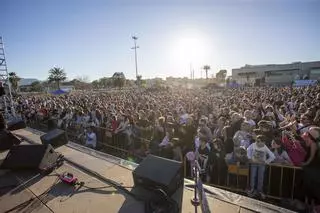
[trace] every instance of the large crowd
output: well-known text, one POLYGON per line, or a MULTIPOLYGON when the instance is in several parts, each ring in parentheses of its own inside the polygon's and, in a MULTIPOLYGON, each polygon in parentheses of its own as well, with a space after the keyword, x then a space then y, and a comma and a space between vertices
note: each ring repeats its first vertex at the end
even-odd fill
POLYGON ((320 201, 319 190, 313 190, 320 186, 320 86, 295 88, 291 87, 253 87, 215 90, 175 88, 133 90, 113 92, 81 91, 59 96, 43 95, 27 95, 15 97, 16 113, 29 123, 41 120, 56 120, 55 125, 61 128, 74 131, 79 140, 83 139, 84 145, 93 148, 98 148, 101 136, 108 143, 116 146, 118 142, 126 149, 138 156, 143 157, 150 153, 182 162, 185 156, 192 163, 195 158, 199 159, 202 177, 206 181, 212 181, 217 173, 217 164, 220 169, 229 164, 250 165, 250 187, 248 191, 248 195, 264 197, 263 189, 265 169, 267 164, 274 164, 289 165, 303 168, 304 176, 303 187, 314 201, 320 201))

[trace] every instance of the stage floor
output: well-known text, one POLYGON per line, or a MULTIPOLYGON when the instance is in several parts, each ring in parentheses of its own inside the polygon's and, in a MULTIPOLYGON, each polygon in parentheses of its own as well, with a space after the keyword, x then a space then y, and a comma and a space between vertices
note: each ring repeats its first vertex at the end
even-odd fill
MULTIPOLYGON (((47 176, 39 176, 26 183, 31 178, 36 174, 29 172, 20 172, 0 171, 0 212, 61 212, 65 213, 74 212, 85 213, 89 212, 102 213, 112 213, 116 212, 129 213, 144 213, 144 204, 124 192, 113 187, 95 174, 118 183, 124 186, 133 187, 132 170, 135 168, 136 164, 102 153, 88 149, 79 145, 70 142, 68 145, 60 147, 56 150, 64 155, 67 159, 66 163, 51 174, 47 176), (85 182, 85 186, 92 188, 101 187, 98 189, 90 189, 78 186, 74 187, 63 184, 57 179, 57 175, 65 172, 70 172, 77 176, 79 180, 85 182), (20 184, 26 184, 21 186, 15 187, 20 184), (10 185, 13 187, 3 188, 10 185)), ((251 212, 277 212, 286 213, 291 211, 263 202, 213 187, 206 186, 204 187, 212 193, 207 193, 209 205, 211 212, 224 212, 228 213, 251 212)), ((193 190, 186 185, 192 185, 191 181, 185 179, 185 186, 174 195, 175 199, 181 204, 181 212, 186 213, 193 213, 194 209, 190 201, 193 196, 193 190)), ((15 134, 24 139, 34 143, 40 143, 40 132, 28 129, 14 131, 15 134)), ((5 153, 1 155, 4 157, 5 153)))

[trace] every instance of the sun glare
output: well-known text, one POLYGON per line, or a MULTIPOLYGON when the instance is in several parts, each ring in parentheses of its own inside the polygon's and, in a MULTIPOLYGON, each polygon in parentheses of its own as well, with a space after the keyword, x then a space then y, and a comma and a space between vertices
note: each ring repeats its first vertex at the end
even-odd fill
POLYGON ((189 38, 182 38, 178 40, 175 51, 175 57, 178 63, 181 64, 190 64, 197 65, 202 64, 205 56, 205 46, 204 41, 200 39, 195 37, 191 37, 189 38))

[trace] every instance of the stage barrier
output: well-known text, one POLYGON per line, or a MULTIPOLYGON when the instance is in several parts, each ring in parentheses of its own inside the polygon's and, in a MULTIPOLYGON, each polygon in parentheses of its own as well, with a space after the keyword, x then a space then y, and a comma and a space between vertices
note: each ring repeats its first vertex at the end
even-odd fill
MULTIPOLYGON (((302 168, 300 167, 284 165, 276 164, 268 164, 270 165, 265 165, 266 167, 264 178, 264 192, 268 198, 277 199, 294 199, 298 197, 304 196, 301 188, 302 184, 302 168)), ((212 186, 236 192, 246 193, 250 186, 250 164, 244 165, 231 164, 227 166, 225 185, 221 182, 221 173, 215 173, 219 169, 213 168, 212 176, 215 176, 217 181, 214 183, 210 182, 205 184, 212 186)), ((187 173, 188 169, 189 163, 185 157, 184 164, 185 177, 191 177, 191 175, 187 173)))
MULTIPOLYGON (((267 197, 275 199, 280 199, 287 198, 294 199, 300 192, 301 173, 302 169, 299 167, 274 164, 266 165, 264 184, 264 191, 267 197)), ((102 127, 95 127, 95 132, 97 136, 97 149, 112 155, 128 160, 134 160, 139 162, 148 154, 147 152, 152 138, 134 137, 128 144, 126 138, 122 135, 113 134, 110 130, 102 127)), ((225 169, 213 168, 213 172, 212 174, 214 180, 207 184, 216 187, 240 193, 245 193, 249 187, 250 179, 250 165, 242 165, 232 164, 230 165, 225 165, 225 169)), ((84 128, 76 125, 71 125, 65 129, 68 135, 69 140, 80 144, 84 144, 84 128)), ((36 120, 28 123, 28 126, 45 132, 47 126, 46 121, 36 120)), ((184 174, 186 178, 191 178, 190 173, 189 163, 184 156, 183 160, 184 170, 184 174)), ((222 166, 220 163, 218 167, 222 166)))

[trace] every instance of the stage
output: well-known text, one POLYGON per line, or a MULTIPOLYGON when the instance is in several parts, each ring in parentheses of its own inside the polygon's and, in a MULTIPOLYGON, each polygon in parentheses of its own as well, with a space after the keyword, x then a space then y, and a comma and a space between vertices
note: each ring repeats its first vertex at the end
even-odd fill
MULTIPOLYGON (((83 147, 70 141, 67 145, 55 149, 66 157, 66 162, 57 170, 46 176, 38 176, 34 177, 36 174, 32 172, 22 172, 0 171, 0 212, 59 212, 63 213, 76 212, 115 213, 113 212, 132 213, 144 213, 144 203, 135 199, 135 198, 109 184, 105 179, 108 179, 127 188, 131 192, 133 185, 132 172, 137 164, 125 160, 83 147), (85 182, 84 186, 77 186, 73 187, 60 182, 56 175, 64 172, 70 172, 77 176, 78 180, 85 182)), ((205 186, 204 188, 211 193, 207 193, 208 201, 211 212, 224 212, 228 213, 251 212, 277 212, 286 213, 291 211, 263 202, 213 187, 205 186)), ((194 184, 192 181, 185 179, 184 185, 173 197, 181 206, 181 212, 186 213, 194 213, 194 208, 190 201, 193 196, 193 189, 187 186, 194 184)), ((28 128, 12 132, 27 141, 22 143, 40 143, 40 132, 28 128)), ((0 159, 5 157, 5 153, 1 153, 0 159)), ((144 191, 135 191, 137 193, 142 195, 144 191)))

